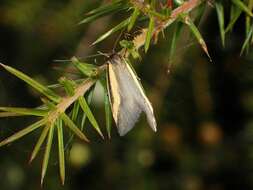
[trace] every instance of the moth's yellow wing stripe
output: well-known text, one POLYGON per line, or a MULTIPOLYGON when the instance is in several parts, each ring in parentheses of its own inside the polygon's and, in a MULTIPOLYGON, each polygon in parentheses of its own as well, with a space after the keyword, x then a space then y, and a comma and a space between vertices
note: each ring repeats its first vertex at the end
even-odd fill
POLYGON ((108 66, 108 70, 110 90, 109 95, 110 93, 110 99, 112 111, 113 117, 117 125, 118 119, 118 115, 120 103, 121 99, 120 101, 119 89, 117 79, 115 74, 113 68, 112 64, 109 62, 108 66))

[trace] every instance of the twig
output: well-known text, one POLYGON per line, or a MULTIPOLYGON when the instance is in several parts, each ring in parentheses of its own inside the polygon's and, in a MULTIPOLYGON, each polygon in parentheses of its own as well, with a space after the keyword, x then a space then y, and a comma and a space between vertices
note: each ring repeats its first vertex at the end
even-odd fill
MULTIPOLYGON (((203 0, 190 0, 184 3, 180 6, 172 11, 171 15, 166 19, 165 20, 161 20, 161 18, 157 17, 156 18, 156 25, 153 34, 155 36, 157 36, 160 32, 166 28, 176 20, 178 16, 182 15, 180 14, 185 14, 190 12, 191 11, 203 2, 203 0)), ((135 38, 133 41, 136 48, 137 49, 138 49, 145 44, 145 41, 147 32, 147 28, 143 28, 145 29, 142 29, 142 33, 135 37, 135 38)), ((133 1, 130 2, 134 4, 133 5, 138 7, 144 14, 147 14, 147 5, 138 1, 131 0, 133 1)))
POLYGON ((75 91, 73 96, 67 96, 61 99, 60 103, 58 105, 57 103, 56 109, 48 113, 48 121, 52 123, 54 123, 56 119, 57 119, 59 115, 65 112, 65 110, 81 96, 83 96, 86 91, 94 84, 95 80, 93 79, 88 79, 78 85, 75 91))

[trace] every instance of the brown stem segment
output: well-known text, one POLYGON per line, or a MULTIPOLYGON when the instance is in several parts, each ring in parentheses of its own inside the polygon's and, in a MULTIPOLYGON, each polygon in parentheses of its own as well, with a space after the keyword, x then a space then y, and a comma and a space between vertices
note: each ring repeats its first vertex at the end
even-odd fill
MULTIPOLYGON (((202 0, 190 0, 186 2, 185 2, 180 6, 172 11, 171 15, 166 19, 162 20, 158 17, 154 18, 156 19, 156 25, 154 30, 153 35, 156 36, 163 30, 175 21, 180 14, 184 14, 188 13, 198 6, 204 1, 202 0)), ((138 49, 145 44, 145 40, 147 31, 147 28, 143 28, 145 29, 142 29, 142 33, 135 37, 135 38, 133 41, 136 48, 137 49, 138 49)), ((135 6, 139 8, 144 14, 147 14, 148 5, 143 4, 145 3, 140 3, 140 1, 132 0, 131 3, 135 6)))

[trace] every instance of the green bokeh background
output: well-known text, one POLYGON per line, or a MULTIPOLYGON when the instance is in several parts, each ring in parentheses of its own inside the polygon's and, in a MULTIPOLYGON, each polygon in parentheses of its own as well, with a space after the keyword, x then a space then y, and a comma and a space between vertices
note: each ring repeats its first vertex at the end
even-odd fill
MULTIPOLYGON (((91 139, 91 143, 87 144, 75 140, 66 160, 67 168, 67 178, 65 186, 61 186, 59 181, 57 159, 57 147, 55 145, 48 172, 45 180, 44 189, 64 189, 68 190, 95 189, 150 190, 210 190, 253 189, 253 61, 253 54, 251 50, 247 56, 239 56, 244 37, 244 17, 240 18, 233 32, 227 37, 226 48, 221 47, 218 25, 215 10, 209 7, 200 24, 201 29, 208 46, 213 62, 210 62, 186 27, 173 58, 169 60, 170 43, 173 25, 165 31, 166 38, 160 37, 158 44, 152 46, 146 55, 138 62, 134 66, 153 105, 158 124, 157 134, 152 132, 143 116, 132 131, 123 137, 119 137, 114 125, 112 131, 112 139, 101 140, 88 124, 85 129, 87 136, 91 139)), ((100 19, 93 23, 85 25, 77 25, 87 11, 99 5, 102 1, 68 0, 0 0, 0 62, 19 69, 45 84, 52 84, 68 70, 68 64, 53 61, 60 59, 68 59, 74 55, 84 58, 99 51, 110 52, 119 34, 111 37, 95 47, 89 46, 97 37, 124 18, 128 13, 123 12, 100 19)), ((38 137, 38 131, 10 145, 0 149, 0 190, 29 190, 40 189, 40 183, 41 155, 32 165, 28 164, 29 155, 38 137)), ((18 79, 6 72, 0 69, 0 105, 34 107, 40 104, 39 95, 18 79)), ((32 122, 32 118, 6 118, 0 120, 0 140, 32 122)), ((95 96, 92 102, 92 108, 105 134, 104 110, 102 102, 103 95, 98 84, 95 96)), ((79 76, 67 74, 71 78, 79 76)), ((88 59, 93 64, 95 59, 88 59)))

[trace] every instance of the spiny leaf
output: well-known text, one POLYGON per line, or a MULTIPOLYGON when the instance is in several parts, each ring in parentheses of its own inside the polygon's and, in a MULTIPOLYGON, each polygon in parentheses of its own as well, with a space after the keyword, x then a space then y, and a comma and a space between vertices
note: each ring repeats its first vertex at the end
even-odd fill
POLYGON ((170 51, 169 58, 171 60, 175 51, 177 43, 176 43, 181 33, 183 26, 182 28, 182 24, 183 23, 179 22, 177 23, 176 24, 175 29, 174 29, 171 43, 170 47, 170 51))
MULTIPOLYGON (((58 83, 54 84, 52 84, 47 86, 48 88, 53 89, 59 88, 63 86, 62 85, 58 83)), ((85 80, 83 79, 78 79, 73 81, 77 84, 79 84, 85 80)))
POLYGON ((114 27, 113 28, 102 35, 94 42, 91 44, 94 45, 102 41, 108 37, 112 34, 120 30, 125 27, 129 24, 130 20, 128 17, 127 19, 123 21, 114 27))
POLYGON ((238 0, 232 0, 233 3, 239 7, 237 8, 239 8, 249 15, 249 16, 253 17, 253 13, 251 11, 242 1, 238 0))
MULTIPOLYGON (((249 35, 252 26, 251 25, 251 17, 247 15, 246 14, 245 21, 245 28, 246 36, 250 35, 251 37, 250 33, 249 35)), ((253 1, 251 0, 248 2, 248 9, 251 11, 253 7, 253 1)), ((249 47, 250 43, 246 43, 245 48, 247 53, 249 51, 249 47)), ((249 40, 250 42, 250 39, 249 40)))
POLYGON ((150 17, 150 19, 147 33, 145 41, 145 45, 144 50, 145 48, 145 53, 148 51, 152 37, 153 32, 154 28, 154 17, 150 17))
POLYGON ((41 181, 41 185, 43 184, 44 178, 47 170, 48 164, 49 159, 51 150, 53 137, 54 133, 54 123, 52 123, 51 125, 50 123, 49 130, 47 141, 45 152, 42 165, 41 181))
POLYGON ((43 143, 44 142, 49 130, 49 125, 46 125, 43 130, 34 148, 30 158, 29 163, 30 163, 34 160, 37 155, 37 154, 39 151, 43 143))
MULTIPOLYGON (((86 119, 86 115, 83 111, 82 114, 81 119, 80 130, 83 131, 86 119)), ((90 105, 92 98, 95 86, 96 85, 93 85, 90 90, 87 100, 89 105, 90 105)), ((65 150, 68 149, 68 148, 70 144, 73 140, 74 135, 72 133, 68 140, 65 146, 65 150)), ((80 107, 80 105, 78 101, 76 101, 74 105, 75 108, 75 104, 79 106, 77 107, 80 107)), ((72 115, 75 113, 71 112, 74 113, 70 116, 72 116, 72 121, 75 121, 75 117, 72 115)))
POLYGON ((215 2, 215 5, 218 18, 220 33, 222 44, 223 48, 225 45, 225 37, 224 22, 224 10, 223 5, 219 2, 215 2))
POLYGON ((104 91, 104 100, 105 112, 106 126, 107 134, 109 139, 111 138, 111 134, 112 118, 111 107, 110 103, 109 96, 107 88, 109 87, 107 87, 108 81, 108 75, 105 76, 107 77, 101 77, 100 81, 103 87, 104 91))
POLYGON ((196 15, 194 19, 194 21, 195 25, 199 26, 200 25, 205 11, 206 11, 207 7, 205 3, 201 3, 203 4, 200 4, 196 10, 196 15))
POLYGON ((91 77, 95 75, 96 73, 97 67, 95 65, 82 62, 79 61, 76 57, 73 57, 72 56, 71 61, 74 65, 84 76, 91 77))
POLYGON ((71 119, 74 121, 76 121, 78 116, 80 106, 78 102, 76 101, 74 104, 73 109, 71 111, 71 119))
POLYGON ((59 165, 59 171, 62 184, 63 185, 64 185, 65 179, 65 160, 64 147, 64 143, 62 126, 62 122, 63 121, 59 120, 57 122, 57 126, 58 142, 58 149, 59 165))
POLYGON ((123 0, 117 0, 110 3, 111 4, 106 4, 92 10, 85 14, 89 16, 89 15, 98 14, 96 13, 101 12, 106 11, 112 7, 118 8, 116 5, 122 4, 123 0))
POLYGON ((40 116, 45 116, 48 112, 48 110, 37 109, 27 108, 10 107, 9 107, 0 107, 0 111, 8 112, 17 114, 18 115, 25 115, 40 116))
POLYGON ((11 112, 0 112, 0 118, 7 117, 11 117, 24 116, 21 114, 19 114, 11 112))
POLYGON ((240 54, 241 56, 249 43, 253 33, 253 25, 251 25, 251 28, 247 35, 247 36, 244 42, 241 50, 240 54))
POLYGON ((43 94, 51 100, 55 102, 59 102, 60 101, 60 97, 51 90, 45 86, 36 81, 27 75, 11 67, 0 63, 0 67, 1 66, 8 71, 28 84, 38 91, 43 94))
POLYGON ((73 122, 64 112, 63 114, 62 112, 61 117, 66 125, 68 127, 69 127, 70 130, 81 139, 85 141, 89 142, 89 140, 87 138, 73 122))
POLYGON ((107 132, 109 140, 111 137, 111 132, 112 120, 112 116, 110 104, 108 94, 106 91, 105 89, 104 97, 105 111, 106 127, 107 132))
POLYGON ((183 17, 184 23, 188 25, 191 31, 197 39, 202 48, 211 61, 211 58, 209 54, 207 46, 201 34, 198 29, 192 21, 188 15, 187 15, 183 17))
POLYGON ((130 18, 130 21, 128 25, 128 31, 130 31, 133 27, 140 13, 140 10, 139 9, 135 7, 133 12, 130 18))
POLYGON ((107 5, 102 6, 95 9, 94 9, 86 14, 87 17, 78 23, 81 24, 85 24, 90 22, 93 21, 98 18, 106 15, 109 14, 123 10, 127 8, 127 5, 121 2, 124 2, 122 1, 116 1, 115 3, 111 3, 107 5))
POLYGON ((235 23, 238 19, 242 12, 242 10, 238 8, 239 7, 232 5, 234 6, 231 6, 230 21, 228 25, 225 30, 225 34, 226 33, 232 29, 235 23))
POLYGON ((45 119, 41 119, 43 120, 40 120, 33 124, 18 132, 7 138, 0 142, 0 147, 4 146, 5 145, 15 141, 29 133, 40 127, 46 123, 48 121, 45 119))
POLYGON ((78 98, 79 102, 79 103, 82 109, 85 113, 87 117, 92 125, 102 138, 104 138, 104 137, 99 127, 97 122, 90 109, 88 104, 83 96, 82 96, 78 98))
MULTIPOLYGON (((95 85, 92 87, 91 88, 89 94, 87 98, 88 105, 90 105, 92 100, 94 89, 95 89, 95 85)), ((84 111, 83 114, 81 121, 81 126, 80 128, 83 132, 84 125, 87 117, 84 111)))

